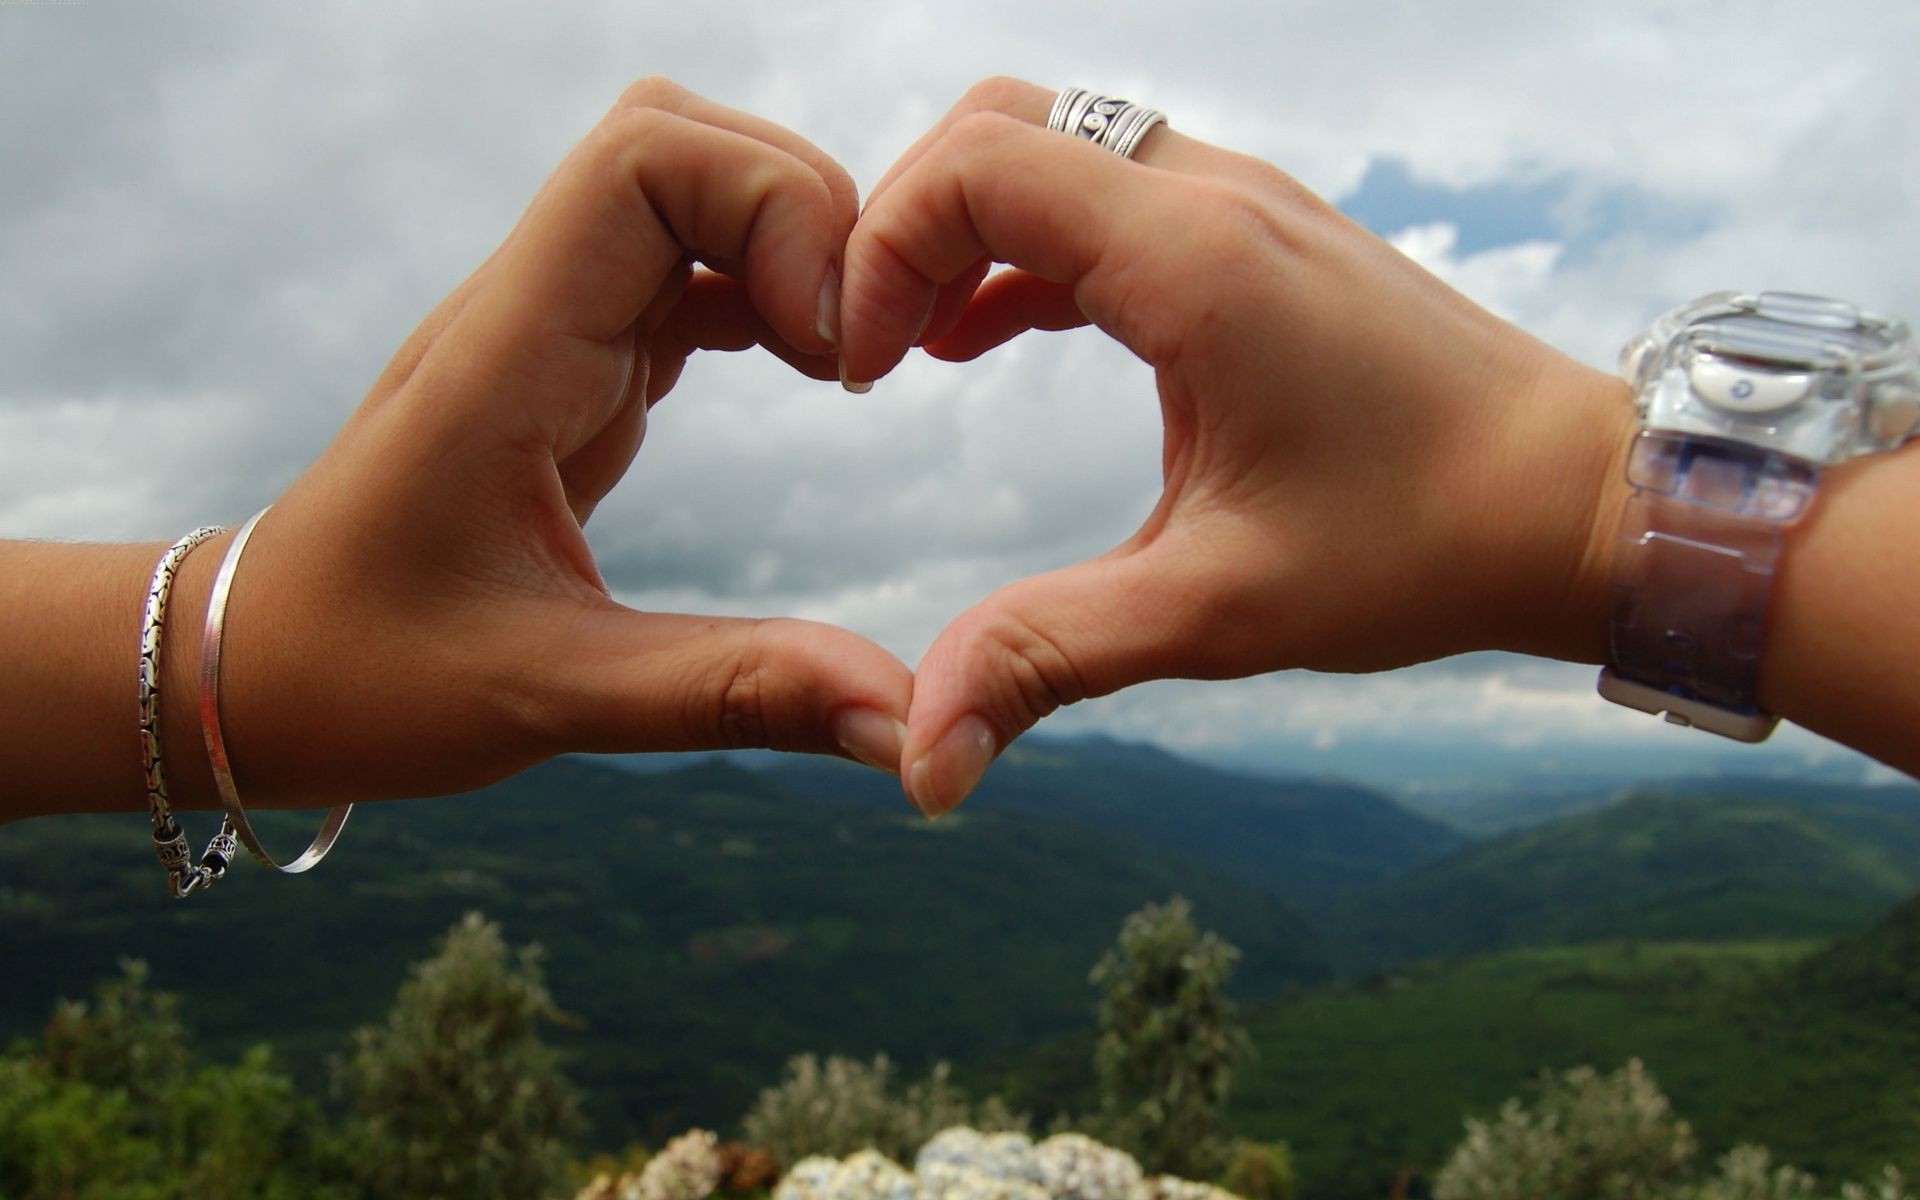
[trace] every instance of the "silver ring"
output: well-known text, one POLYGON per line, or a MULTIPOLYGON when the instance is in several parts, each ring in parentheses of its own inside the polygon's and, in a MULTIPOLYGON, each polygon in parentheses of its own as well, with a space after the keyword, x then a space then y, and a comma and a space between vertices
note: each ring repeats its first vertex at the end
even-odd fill
POLYGON ((1125 158, 1131 158, 1147 132, 1167 120, 1164 113, 1121 99, 1101 95, 1084 88, 1069 87, 1058 94, 1049 113, 1047 128, 1055 132, 1068 133, 1102 146, 1125 158))

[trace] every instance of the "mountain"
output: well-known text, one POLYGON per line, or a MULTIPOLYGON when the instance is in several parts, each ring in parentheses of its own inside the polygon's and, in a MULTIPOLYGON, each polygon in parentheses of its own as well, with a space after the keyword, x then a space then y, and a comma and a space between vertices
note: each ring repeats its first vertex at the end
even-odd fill
POLYGON ((1701 939, 1826 936, 1856 931, 1920 884, 1920 792, 1905 788, 1837 787, 1769 781, 1694 781, 1679 792, 1646 790, 1610 805, 1472 846, 1377 886, 1330 915, 1347 967, 1504 947, 1572 944, 1608 938, 1701 939))
MULTIPOLYGON (((997 761, 959 812, 1049 819, 1135 838, 1173 853, 1189 855, 1290 905, 1312 913, 1353 888, 1393 877, 1463 845, 1466 838, 1446 826, 1410 812, 1378 792, 1333 780, 1268 778, 1218 769, 1150 746, 1096 736, 1070 739, 1029 737, 1013 744, 997 761)), ((810 798, 852 800, 892 810, 904 803, 897 781, 833 760, 785 756, 761 761, 760 770, 790 792, 810 798)))
MULTIPOLYGON (((579 1025, 556 1036, 569 1072, 588 1092, 602 1142, 667 1134, 694 1122, 730 1124, 795 1052, 889 1053, 908 1067, 1018 1044, 1088 1023, 1094 997, 1086 976, 1131 910, 1179 891, 1193 901, 1198 919, 1243 949, 1238 991, 1255 997, 1326 972, 1312 933, 1284 906, 1214 867, 1116 833, 983 806, 927 823, 901 799, 889 805, 789 792, 776 778, 714 763, 647 777, 564 759, 467 796, 362 807, 331 858, 312 875, 275 878, 242 861, 218 888, 182 903, 167 898, 139 816, 48 818, 0 828, 0 1042, 37 1031, 57 997, 82 997, 126 955, 150 961, 156 986, 183 994, 186 1019, 211 1054, 267 1039, 317 1089, 325 1056, 345 1048, 350 1029, 380 1018, 406 971, 464 911, 480 909, 514 942, 541 944, 553 995, 579 1025)), ((311 815, 266 813, 259 818, 268 844, 286 846, 310 832, 311 815)), ((190 831, 211 830, 209 814, 190 814, 190 831)))

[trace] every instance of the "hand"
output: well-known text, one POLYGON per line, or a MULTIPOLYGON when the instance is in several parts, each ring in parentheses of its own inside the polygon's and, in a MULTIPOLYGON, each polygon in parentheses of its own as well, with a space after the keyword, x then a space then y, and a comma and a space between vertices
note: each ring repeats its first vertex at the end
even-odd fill
POLYGON ((945 629, 918 668, 903 763, 908 794, 929 814, 958 804, 1000 748, 1056 707, 1157 677, 1231 678, 1293 667, 1366 672, 1493 646, 1597 662, 1604 649, 1605 561, 1632 412, 1620 384, 1566 358, 1470 303, 1272 167, 1161 128, 1147 134, 1134 162, 1043 127, 1054 93, 1015 80, 980 84, 897 163, 872 194, 845 250, 843 365, 854 380, 888 372, 917 341, 940 359, 968 360, 1025 331, 1095 324, 1155 369, 1162 411, 1164 495, 1137 534, 1100 558, 1002 587, 945 629), (1015 267, 981 282, 993 261, 1015 267))
MULTIPOLYGON (((837 260, 858 211, 846 172, 800 137, 657 80, 636 84, 560 165, 502 246, 408 338, 335 442, 264 516, 235 578, 225 650, 224 727, 243 796, 254 802, 303 804, 460 791, 488 783, 562 751, 626 752, 755 746, 850 755, 893 771, 912 683, 906 666, 867 639, 824 625, 633 612, 609 598, 581 528, 633 459, 645 433, 647 408, 667 394, 692 350, 765 346, 814 378, 836 378, 837 260)), ((208 546, 187 561, 210 576, 221 550, 208 546)), ((162 712, 190 723, 192 706, 176 703, 162 712)), ((171 655, 190 674, 192 652, 171 655)))

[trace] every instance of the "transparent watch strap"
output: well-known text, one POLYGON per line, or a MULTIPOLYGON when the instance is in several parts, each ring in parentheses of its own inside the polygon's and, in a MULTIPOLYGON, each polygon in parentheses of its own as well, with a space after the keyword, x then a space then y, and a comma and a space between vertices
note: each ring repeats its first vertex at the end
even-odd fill
POLYGON ((1759 705, 1758 679, 1769 595, 1785 528, 1803 512, 1817 483, 1817 470, 1807 461, 1738 442, 1651 430, 1640 433, 1631 449, 1627 477, 1635 490, 1623 513, 1612 594, 1610 668, 1602 673, 1600 691, 1611 700, 1744 741, 1764 740, 1778 720, 1759 705))

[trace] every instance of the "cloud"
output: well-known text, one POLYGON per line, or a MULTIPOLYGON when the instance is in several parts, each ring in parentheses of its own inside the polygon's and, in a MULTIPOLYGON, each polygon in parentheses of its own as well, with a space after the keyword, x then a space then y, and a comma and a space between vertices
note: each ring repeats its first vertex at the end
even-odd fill
MULTIPOLYGON (((977 77, 1004 71, 1054 86, 1081 82, 1156 103, 1184 130, 1275 162, 1334 200, 1355 196, 1389 164, 1409 194, 1458 202, 1404 208, 1379 232, 1481 302, 1590 362, 1609 363, 1618 342, 1661 308, 1719 286, 1791 286, 1847 294, 1892 311, 1920 312, 1920 128, 1908 56, 1920 15, 1894 2, 1853 8, 1845 22, 1808 5, 1629 5, 1117 3, 1095 10, 1019 2, 634 5, 368 4, 267 9, 240 3, 101 3, 0 8, 0 449, 0 535, 157 539, 258 508, 318 453, 410 327, 496 245, 546 172, 632 78, 657 72, 803 131, 868 185, 977 77), (1518 194, 1541 206, 1506 237, 1471 207, 1518 194)), ((1157 494, 1160 431, 1150 372, 1097 333, 1035 336, 964 368, 912 361, 862 399, 807 382, 760 356, 703 357, 656 416, 637 468, 595 516, 589 538, 620 595, 651 607, 801 614, 861 628, 912 659, 951 614, 1020 575, 1101 552, 1135 528, 1157 494)), ((1095 705, 1065 720, 1169 734, 1190 744, 1297 728, 1307 739, 1351 739, 1367 719, 1449 724, 1464 736, 1638 738, 1650 724, 1507 662, 1476 659, 1375 679, 1277 676, 1235 685, 1173 684, 1095 705)))

